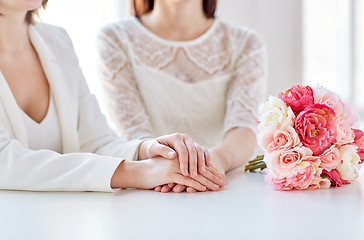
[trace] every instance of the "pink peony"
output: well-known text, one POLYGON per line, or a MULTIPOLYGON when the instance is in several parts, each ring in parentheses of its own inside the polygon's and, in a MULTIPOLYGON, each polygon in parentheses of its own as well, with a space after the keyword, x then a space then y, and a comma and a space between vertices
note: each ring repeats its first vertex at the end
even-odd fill
POLYGON ((283 130, 278 130, 274 127, 272 127, 266 128, 264 132, 258 135, 259 143, 262 148, 268 153, 281 150, 292 148, 296 146, 300 143, 299 137, 294 128, 290 126, 285 126, 283 130))
POLYGON ((341 100, 339 96, 335 93, 323 87, 318 87, 314 89, 314 103, 317 104, 324 104, 334 109, 335 114, 338 118, 343 114, 344 108, 343 102, 341 100))
POLYGON ((341 164, 340 153, 338 148, 334 145, 332 145, 329 149, 325 150, 319 157, 321 161, 320 164, 320 168, 322 168, 328 171, 330 171, 333 169, 334 169, 341 164))
POLYGON ((336 142, 336 137, 335 124, 336 118, 334 110, 326 105, 320 104, 315 104, 308 107, 297 116, 295 123, 295 129, 298 134, 303 145, 311 149, 314 155, 318 156, 324 152, 329 147, 336 142))
POLYGON ((266 154, 264 160, 267 166, 270 170, 272 175, 279 178, 284 177, 288 177, 300 167, 301 162, 308 158, 312 156, 312 152, 309 148, 303 147, 298 147, 288 150, 282 150, 273 152, 269 154, 266 154))
POLYGON ((268 174, 265 178, 265 181, 271 183, 273 188, 277 190, 290 190, 295 189, 302 190, 308 188, 311 184, 311 183, 314 178, 316 172, 316 168, 313 164, 309 164, 307 167, 299 169, 298 171, 294 172, 291 176, 287 177, 279 178, 275 178, 271 175, 270 175, 268 170, 268 174))
POLYGON ((308 86, 296 85, 294 86, 283 93, 283 92, 279 93, 279 98, 283 100, 287 105, 288 107, 289 105, 295 114, 296 114, 300 112, 306 108, 306 107, 311 105, 314 104, 313 89, 308 86))
POLYGON ((357 154, 359 155, 360 159, 359 165, 360 164, 364 162, 364 134, 361 130, 357 129, 353 129, 354 135, 355 135, 354 140, 354 145, 358 146, 357 154))
POLYGON ((359 117, 357 112, 353 110, 350 106, 345 103, 342 102, 343 107, 344 107, 342 115, 337 117, 336 127, 337 137, 337 143, 343 145, 351 142, 354 141, 354 133, 352 129, 359 126, 359 117))
POLYGON ((336 187, 340 187, 346 184, 350 184, 350 182, 342 179, 339 174, 336 170, 333 170, 329 171, 323 170, 322 172, 327 175, 330 179, 331 182, 331 186, 336 187))

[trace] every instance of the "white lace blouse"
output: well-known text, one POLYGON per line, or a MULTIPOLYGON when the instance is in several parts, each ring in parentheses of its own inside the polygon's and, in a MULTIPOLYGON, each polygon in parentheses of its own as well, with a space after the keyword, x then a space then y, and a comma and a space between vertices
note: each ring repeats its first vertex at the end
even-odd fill
POLYGON ((142 25, 136 17, 130 19, 107 25, 100 32, 98 37, 99 71, 109 117, 119 133, 130 139, 152 137, 177 132, 187 133, 197 142, 207 147, 211 147, 221 142, 225 133, 235 127, 248 127, 255 131, 258 113, 258 106, 265 96, 266 61, 264 45, 258 35, 247 28, 234 26, 219 19, 215 19, 211 27, 202 35, 196 39, 189 41, 170 41, 157 36, 142 25))

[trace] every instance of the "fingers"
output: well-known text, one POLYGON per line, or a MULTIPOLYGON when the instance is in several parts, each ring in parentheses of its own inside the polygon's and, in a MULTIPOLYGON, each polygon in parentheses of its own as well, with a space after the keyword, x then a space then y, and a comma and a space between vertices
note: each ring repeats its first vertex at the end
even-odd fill
POLYGON ((207 171, 202 175, 198 175, 195 179, 204 186, 208 189, 212 191, 216 191, 220 189, 220 188, 224 186, 224 183, 217 177, 212 174, 208 171, 207 171))
POLYGON ((159 141, 163 144, 167 144, 171 146, 175 151, 177 154, 180 166, 180 170, 181 172, 184 176, 188 176, 189 175, 188 170, 189 161, 188 150, 185 144, 184 139, 187 135, 177 134, 173 134, 172 137, 167 136, 164 138, 159 139, 159 141))
POLYGON ((161 192, 164 193, 166 193, 170 191, 171 189, 171 187, 167 185, 165 185, 161 188, 161 192))
POLYGON ((206 150, 204 153, 204 155, 206 162, 206 166, 211 167, 212 166, 212 162, 210 153, 206 150))
POLYGON ((173 134, 157 138, 157 142, 159 142, 158 150, 158 154, 164 157, 171 159, 171 156, 174 157, 177 155, 179 161, 181 173, 185 176, 190 176, 196 178, 198 173, 202 174, 205 172, 206 166, 210 166, 211 164, 210 154, 209 154, 207 149, 194 142, 188 135, 184 134, 173 134), (172 155, 168 156, 171 152, 173 148, 176 155, 172 155))
POLYGON ((170 192, 171 188, 174 193, 180 193, 184 191, 185 191, 189 193, 194 193, 198 191, 195 188, 179 184, 173 183, 169 183, 168 185, 158 186, 154 189, 156 193, 157 192, 160 192, 165 193, 170 192), (168 186, 168 188, 166 187, 164 186, 168 186), (165 188, 164 189, 164 190, 161 189, 165 188), (170 190, 167 189, 170 188, 170 190))
POLYGON ((195 144, 195 146, 197 150, 197 157, 198 167, 198 171, 201 175, 202 174, 206 171, 206 163, 205 156, 207 151, 208 150, 198 144, 195 144))
POLYGON ((188 138, 184 140, 186 146, 188 150, 188 154, 189 172, 191 177, 196 178, 197 176, 197 156, 197 152, 196 147, 194 143, 191 139, 188 138))
POLYGON ((156 188, 155 186, 155 190, 154 188, 155 192, 161 192, 162 186, 157 186, 156 188))
POLYGON ((186 192, 190 193, 194 193, 198 191, 192 187, 187 187, 186 190, 186 192))
POLYGON ((187 188, 187 186, 179 184, 178 184, 173 188, 173 192, 177 193, 181 193, 183 191, 187 188))
POLYGON ((223 181, 225 181, 225 174, 221 173, 215 168, 212 166, 211 167, 207 167, 207 170, 212 174, 216 176, 223 181))
POLYGON ((160 144, 157 140, 156 142, 152 144, 148 150, 148 156, 150 157, 154 157, 161 156, 168 159, 172 159, 176 157, 176 152, 171 148, 162 144, 160 144))
MULTIPOLYGON (((202 175, 203 177, 215 185, 218 185, 220 189, 221 188, 225 185, 225 182, 221 174, 216 171, 216 170, 209 168, 207 168, 206 172, 203 174, 202 175)), ((208 188, 211 190, 209 187, 208 188)))
POLYGON ((181 175, 175 175, 175 182, 181 185, 183 185, 187 186, 192 187, 198 191, 206 191, 206 187, 204 186, 199 182, 191 178, 181 175))
POLYGON ((177 184, 175 183, 168 183, 168 185, 171 189, 172 188, 177 184))

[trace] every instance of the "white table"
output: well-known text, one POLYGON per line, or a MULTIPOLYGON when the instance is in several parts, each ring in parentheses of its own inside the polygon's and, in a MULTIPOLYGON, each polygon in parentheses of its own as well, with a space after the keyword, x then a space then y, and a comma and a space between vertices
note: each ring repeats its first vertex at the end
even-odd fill
POLYGON ((186 193, 176 194, 172 193, 164 194, 140 190, 121 190, 113 194, 107 193, 78 192, 72 193, 46 192, 0 191, 0 240, 17 239, 27 240, 88 239, 124 239, 284 239, 316 239, 329 240, 342 239, 349 240, 364 239, 364 174, 363 170, 359 180, 353 184, 342 187, 325 190, 283 192, 272 190, 264 180, 264 175, 257 173, 244 173, 243 169, 239 168, 227 175, 228 183, 226 187, 218 192, 210 192, 190 194, 186 193))

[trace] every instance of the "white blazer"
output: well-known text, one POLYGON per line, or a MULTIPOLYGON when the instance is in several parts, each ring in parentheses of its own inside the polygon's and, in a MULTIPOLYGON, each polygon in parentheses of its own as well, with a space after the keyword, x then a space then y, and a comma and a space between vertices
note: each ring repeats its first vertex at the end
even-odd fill
POLYGON ((0 189, 51 191, 113 191, 110 187, 110 180, 115 170, 123 159, 134 160, 137 156, 137 150, 140 144, 138 140, 129 142, 118 137, 108 126, 105 118, 100 111, 95 97, 90 93, 80 67, 70 39, 66 32, 61 28, 41 23, 29 26, 29 37, 38 54, 53 95, 61 127, 63 154, 48 150, 29 150, 27 140, 27 134, 20 110, 2 73, 0 71, 0 189))

